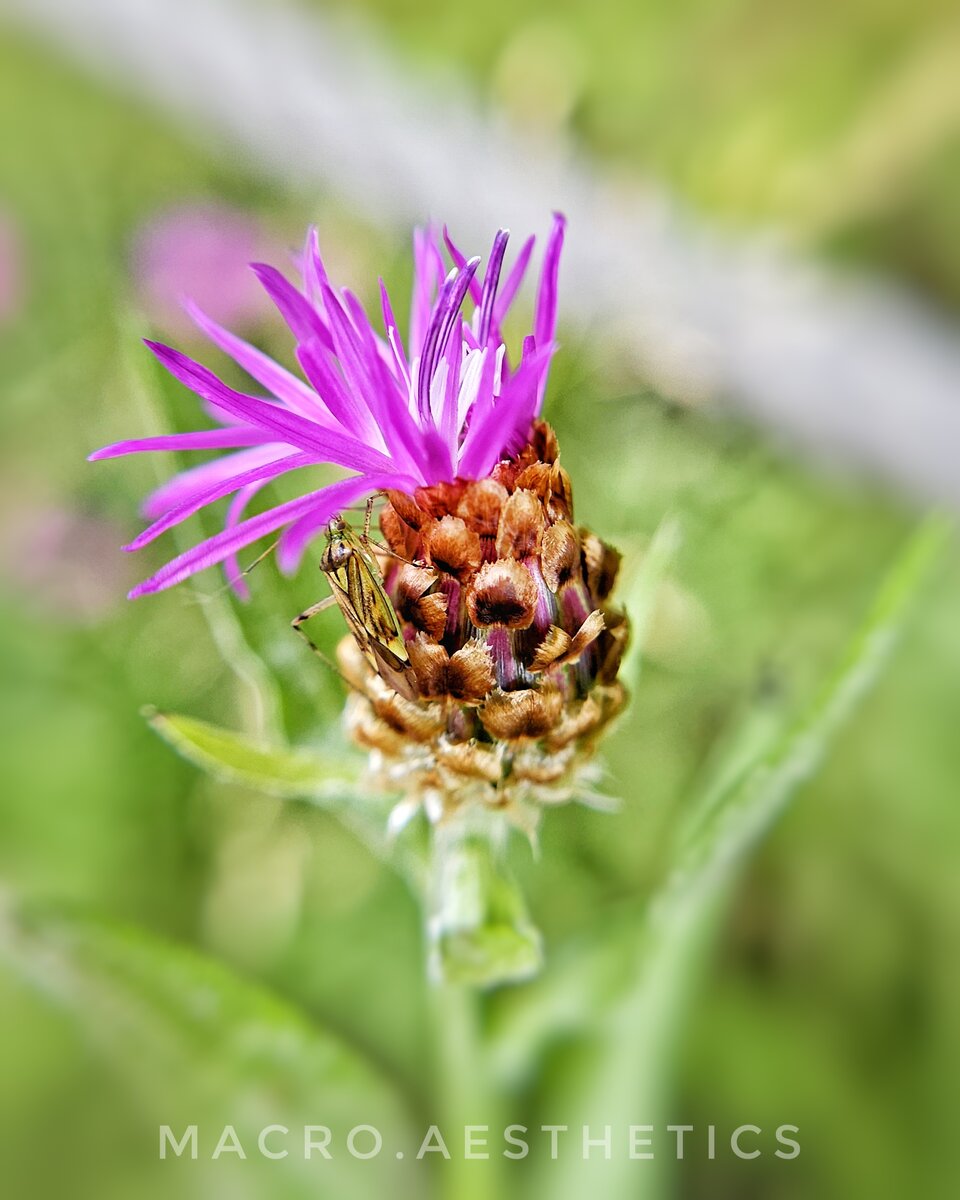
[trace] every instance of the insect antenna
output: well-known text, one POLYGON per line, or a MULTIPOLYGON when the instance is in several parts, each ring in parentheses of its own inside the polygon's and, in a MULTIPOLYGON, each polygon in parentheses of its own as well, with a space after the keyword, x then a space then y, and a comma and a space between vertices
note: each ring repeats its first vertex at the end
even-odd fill
POLYGON ((371 537, 365 539, 366 544, 373 548, 379 553, 385 556, 405 564, 420 567, 426 566, 424 562, 411 560, 397 553, 387 546, 371 537))
MULTIPOLYGON (((242 579, 250 575, 257 566, 276 550, 280 540, 278 537, 263 551, 244 568, 239 573, 237 578, 242 579)), ((201 603, 208 603, 220 597, 226 592, 233 589, 235 581, 228 580, 218 588, 208 593, 199 594, 198 598, 201 603)))
POLYGON ((346 506, 340 513, 364 511, 364 522, 362 531, 358 535, 366 547, 374 549, 379 553, 407 565, 418 566, 425 565, 420 562, 415 562, 397 553, 390 548, 371 536, 370 531, 374 506, 378 500, 386 499, 385 493, 379 492, 373 495, 362 505, 346 506))

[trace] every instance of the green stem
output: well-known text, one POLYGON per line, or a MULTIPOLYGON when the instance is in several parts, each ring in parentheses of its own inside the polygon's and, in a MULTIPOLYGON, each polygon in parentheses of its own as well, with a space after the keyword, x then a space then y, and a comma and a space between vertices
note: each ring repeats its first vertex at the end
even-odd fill
POLYGON ((427 900, 427 933, 431 978, 453 984, 485 988, 528 978, 539 970, 542 960, 541 937, 528 916, 522 894, 501 860, 496 831, 490 827, 489 814, 481 814, 480 821, 461 818, 433 830, 431 883, 427 900))
MULTIPOLYGON (((495 1096, 491 1093, 482 1019, 482 995, 470 986, 437 982, 432 989, 436 1090, 439 1105, 438 1124, 451 1158, 443 1162, 441 1196, 447 1200, 489 1200, 502 1194, 498 1184, 500 1165, 495 1096), (465 1158, 465 1130, 470 1126, 489 1126, 489 1145, 481 1149, 478 1140, 476 1153, 488 1154, 489 1158, 465 1158)), ((478 1130, 474 1136, 479 1140, 486 1135, 478 1130)))

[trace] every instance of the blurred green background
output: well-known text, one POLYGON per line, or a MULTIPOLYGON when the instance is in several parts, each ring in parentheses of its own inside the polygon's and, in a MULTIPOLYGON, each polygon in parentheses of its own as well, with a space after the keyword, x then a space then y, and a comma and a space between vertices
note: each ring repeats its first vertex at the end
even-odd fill
MULTIPOLYGON (((151 734, 139 711, 146 704, 305 741, 328 741, 342 701, 340 686, 288 633, 288 619, 321 591, 311 562, 288 584, 267 561, 250 577, 255 600, 240 611, 218 593, 219 580, 130 604, 123 595, 175 549, 161 544, 131 560, 118 550, 139 529, 138 502, 159 476, 153 459, 86 465, 86 453, 109 440, 194 424, 194 401, 157 373, 137 341, 171 319, 146 295, 133 250, 146 225, 179 204, 225 205, 251 217, 267 254, 279 263, 314 220, 339 274, 370 303, 379 272, 400 296, 408 286, 407 245, 358 223, 331 194, 294 199, 194 145, 178 128, 66 66, 35 43, 7 34, 0 41, 0 215, 19 248, 19 281, 0 328, 4 468, 0 482, 1 652, 0 880, 17 902, 120 922, 193 948, 311 1015, 317 1026, 374 1063, 418 1120, 431 1114, 430 1017, 417 911, 400 882, 326 815, 204 779, 151 734), (255 707, 249 679, 268 673, 284 685, 275 709, 255 707)), ((953 551, 923 595, 889 669, 746 873, 685 1030, 669 1116, 692 1125, 798 1124, 804 1150, 794 1163, 689 1154, 677 1167, 672 1194, 691 1199, 956 1195, 956 1083, 960 1062, 960 745, 958 719, 960 557, 953 551)), ((369 21, 401 61, 463 72, 483 94, 534 130, 568 129, 618 173, 643 168, 721 222, 779 226, 812 252, 902 281, 948 311, 960 302, 960 181, 955 74, 959 29, 948 4, 692 2, 474 8, 368 0, 369 21)), ((578 518, 637 557, 667 512, 678 518, 684 538, 655 614, 644 672, 630 710, 607 746, 608 790, 626 799, 616 816, 571 807, 548 814, 539 862, 518 842, 511 856, 547 942, 547 980, 576 945, 615 936, 666 871, 670 832, 737 721, 802 706, 841 651, 917 514, 878 486, 809 468, 723 414, 677 407, 567 335, 552 376, 547 406, 577 491, 578 518)), ((111 1036, 111 988, 89 987, 59 964, 54 948, 28 955, 54 1005, 41 1003, 16 970, 0 972, 0 1143, 5 1195, 38 1197, 371 1195, 387 1184, 375 1173, 334 1181, 254 1162, 211 1173, 156 1161, 156 1121, 229 1121, 248 1078, 247 1047, 197 1044, 202 1070, 142 1041, 135 1052, 111 1036)), ((550 1121, 576 1085, 594 1035, 588 1018, 549 1039, 536 1072, 522 1072, 501 1099, 511 1120, 550 1121)), ((317 1124, 366 1104, 362 1073, 342 1064, 344 1099, 277 1094, 277 1105, 317 1124)), ((243 316, 258 342, 283 357, 289 352, 278 324, 256 312, 243 316)), ((489 1021, 505 1020, 523 988, 492 998, 489 1021)), ((428 1195, 428 1178, 410 1175, 411 1195, 428 1195)), ((323 634, 330 647, 340 631, 333 613, 323 634)))

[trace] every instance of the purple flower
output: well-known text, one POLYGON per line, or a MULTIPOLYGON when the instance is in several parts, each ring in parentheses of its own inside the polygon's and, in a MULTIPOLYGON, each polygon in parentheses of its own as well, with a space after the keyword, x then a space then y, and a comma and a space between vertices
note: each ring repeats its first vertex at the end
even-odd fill
POLYGON ((150 319, 159 327, 178 337, 189 337, 194 331, 183 310, 182 299, 187 295, 217 321, 248 329, 260 323, 270 308, 247 268, 248 261, 262 253, 266 238, 258 223, 248 213, 222 204, 198 203, 175 206, 151 218, 138 231, 131 250, 131 265, 138 297, 150 319))
POLYGON ((270 265, 252 266, 294 336, 302 377, 294 374, 190 304, 187 310, 200 329, 269 393, 266 398, 235 391, 205 367, 169 346, 146 342, 166 368, 201 398, 218 428, 121 442, 95 452, 93 460, 148 450, 218 450, 230 452, 179 474, 146 499, 145 512, 154 522, 125 549, 136 550, 207 505, 230 495, 224 530, 174 559, 130 593, 131 598, 165 589, 214 564, 224 562, 229 580, 243 592, 236 552, 259 538, 282 529, 277 556, 282 570, 295 571, 309 542, 337 512, 385 488, 406 492, 447 481, 485 478, 499 460, 521 449, 541 408, 556 327, 558 270, 565 222, 557 213, 548 239, 535 306, 533 329, 514 364, 507 355, 500 327, 526 271, 535 239, 527 239, 509 272, 502 272, 508 233, 498 232, 483 272, 478 258, 466 259, 445 233, 444 240, 454 268, 445 272, 441 241, 431 230, 414 233, 415 278, 408 340, 402 340, 385 286, 380 284, 384 333, 380 335, 352 292, 334 288, 327 279, 315 231, 310 232, 301 262, 302 285, 298 289, 270 265), (333 464, 356 473, 247 518, 247 505, 266 484, 284 474, 319 464, 333 464))
POLYGON ((5 589, 15 594, 34 612, 57 619, 58 625, 89 626, 105 618, 117 601, 122 584, 129 584, 130 564, 109 553, 115 545, 119 529, 114 521, 77 511, 76 507, 64 506, 39 493, 25 496, 21 485, 6 486, 0 496, 0 567, 5 589), (98 570, 90 571, 90 562, 98 563, 98 570))

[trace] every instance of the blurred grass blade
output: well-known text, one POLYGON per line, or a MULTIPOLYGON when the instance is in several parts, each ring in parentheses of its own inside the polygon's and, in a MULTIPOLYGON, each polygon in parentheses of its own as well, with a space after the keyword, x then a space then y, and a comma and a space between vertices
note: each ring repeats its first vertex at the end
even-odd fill
POLYGON ((551 1046, 576 1038, 608 1004, 610 996, 622 992, 630 966, 621 947, 634 936, 639 915, 635 903, 617 912, 606 911, 577 937, 551 949, 543 974, 525 987, 500 992, 493 1012, 486 1050, 489 1075, 506 1092, 517 1092, 536 1077, 542 1059, 551 1046))
POLYGON ((688 842, 723 805, 737 786, 766 754, 772 750, 782 736, 791 716, 784 696, 775 688, 769 691, 766 682, 762 684, 739 716, 732 719, 729 732, 722 734, 713 748, 686 805, 679 832, 680 843, 688 842))
MULTIPOLYGON (((747 769, 731 773, 728 786, 719 795, 707 788, 711 800, 700 822, 684 828, 669 878, 651 903, 639 933, 624 946, 624 954, 636 956, 628 985, 602 1023, 603 1036, 588 1080, 579 1080, 576 1109, 568 1103, 570 1128, 621 1126, 623 1113, 637 1114, 636 1121, 656 1123, 665 1119, 676 1042, 725 900, 751 850, 822 760, 835 733, 879 675, 913 599, 952 529, 945 519, 934 516, 921 524, 881 584, 874 604, 837 667, 809 709, 747 769)), ((639 1191, 636 1165, 623 1153, 610 1159, 569 1157, 561 1170, 549 1162, 542 1171, 537 1194, 555 1200, 578 1200, 592 1189, 613 1200, 664 1196, 664 1154, 644 1163, 643 1189, 639 1191)))
MULTIPOLYGON (((357 1190, 356 1163, 344 1154, 304 1161, 302 1125, 320 1122, 343 1133, 358 1124, 374 1124, 386 1139, 410 1141, 408 1101, 390 1075, 337 1036, 312 1024, 301 1011, 197 951, 163 941, 144 931, 104 921, 17 906, 0 897, 0 965, 71 1017, 87 1042, 110 1066, 138 1103, 146 1123, 161 1122, 177 1130, 199 1124, 200 1161, 186 1164, 195 1184, 210 1170, 206 1194, 218 1194, 229 1181, 227 1161, 209 1163, 213 1145, 225 1123, 234 1125, 251 1161, 240 1163, 246 1179, 257 1170, 257 1133, 274 1122, 289 1127, 288 1157, 267 1164, 285 1195, 316 1195, 318 1166, 331 1193, 342 1196, 406 1192, 392 1154, 363 1166, 363 1192, 357 1190)), ((149 1154, 156 1155, 157 1127, 149 1129, 149 1154)))
MULTIPOLYGON (((196 579, 190 585, 196 594, 204 599, 201 609, 220 654, 242 684, 248 721, 258 734, 279 738, 284 728, 283 703, 278 684, 264 660, 245 633, 241 621, 222 586, 207 594, 196 579)), ((144 436, 168 433, 173 426, 160 382, 161 374, 139 342, 147 323, 137 312, 126 309, 117 316, 118 373, 125 395, 135 401, 139 410, 144 436)), ((170 532, 177 552, 184 552, 192 543, 183 527, 178 525, 170 532)), ((176 453, 173 458, 180 470, 189 465, 188 457, 176 453)), ((164 479, 156 462, 153 469, 157 483, 164 479)))
POLYGON ((345 751, 337 754, 266 745, 254 741, 247 736, 189 717, 148 711, 146 715, 152 728, 183 757, 214 777, 243 785, 257 791, 284 798, 334 799, 356 794, 361 766, 360 757, 345 751))
POLYGON ((663 583, 667 578, 679 550, 682 536, 679 518, 667 515, 659 524, 648 547, 639 558, 639 563, 625 587, 625 606, 631 622, 631 638, 621 671, 621 678, 632 689, 637 688, 648 637, 663 583))
POLYGON ((852 638, 843 657, 812 704, 767 753, 762 754, 751 769, 734 775, 726 795, 714 798, 702 822, 684 842, 685 870, 697 871, 703 883, 741 858, 778 816, 798 785, 810 777, 821 761, 831 739, 879 675, 907 615, 911 602, 927 578, 930 568, 947 542, 953 525, 945 518, 933 515, 916 530, 883 581, 867 617, 852 638))

